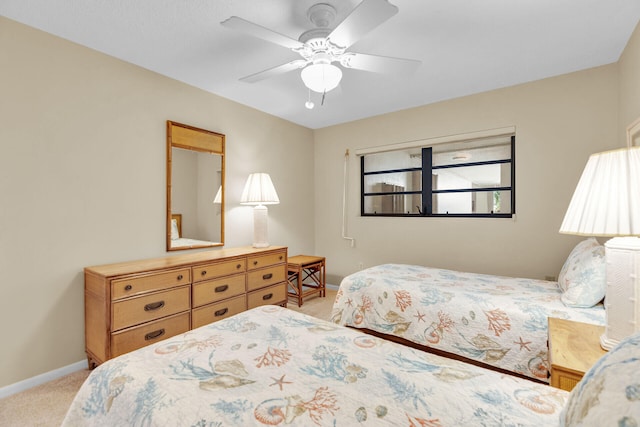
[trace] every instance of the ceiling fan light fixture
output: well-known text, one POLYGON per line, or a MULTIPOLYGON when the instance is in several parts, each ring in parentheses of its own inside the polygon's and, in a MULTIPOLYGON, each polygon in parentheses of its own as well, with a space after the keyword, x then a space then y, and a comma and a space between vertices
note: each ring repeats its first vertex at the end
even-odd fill
POLYGON ((322 93, 328 92, 337 87, 341 80, 342 76, 342 72, 340 68, 332 64, 322 63, 315 63, 304 68, 301 73, 301 77, 306 87, 315 92, 322 93))

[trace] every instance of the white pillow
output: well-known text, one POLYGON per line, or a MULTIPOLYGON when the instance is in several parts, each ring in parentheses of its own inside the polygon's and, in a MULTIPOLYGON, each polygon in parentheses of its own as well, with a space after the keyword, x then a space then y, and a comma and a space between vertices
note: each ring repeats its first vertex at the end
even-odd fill
POLYGON ((622 341, 601 358, 585 375, 572 391, 567 402, 560 415, 560 426, 636 426, 640 424, 640 333, 636 333, 622 341))
POLYGON ((605 248, 597 242, 596 238, 589 238, 576 245, 565 262, 558 277, 558 284, 562 291, 561 301, 568 307, 591 307, 597 304, 604 298, 606 290, 606 271, 605 248))
POLYGON ((176 219, 172 219, 171 222, 171 239, 174 240, 179 239, 180 237, 177 224, 177 220, 176 219))

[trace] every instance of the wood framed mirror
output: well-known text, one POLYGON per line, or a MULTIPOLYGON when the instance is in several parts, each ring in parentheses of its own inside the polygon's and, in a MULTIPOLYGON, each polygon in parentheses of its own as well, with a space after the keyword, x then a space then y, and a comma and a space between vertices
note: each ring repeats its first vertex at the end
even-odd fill
POLYGON ((172 251, 219 246, 224 246, 224 221, 225 135, 172 121, 167 121, 167 200, 166 251, 172 251))

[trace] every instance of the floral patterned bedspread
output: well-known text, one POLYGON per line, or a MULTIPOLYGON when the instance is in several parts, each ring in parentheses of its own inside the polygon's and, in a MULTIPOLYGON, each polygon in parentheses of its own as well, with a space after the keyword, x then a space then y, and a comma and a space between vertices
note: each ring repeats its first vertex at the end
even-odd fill
POLYGON ((398 336, 410 341, 451 353, 543 381, 548 382, 547 317, 554 317, 594 324, 605 324, 605 312, 602 304, 589 308, 569 308, 560 301, 561 291, 556 282, 468 273, 427 267, 396 264, 384 264, 360 271, 344 278, 338 291, 332 311, 332 322, 358 328, 367 328, 381 333, 398 336))
POLYGON ((260 426, 268 425, 315 426, 393 425, 398 426, 506 426, 558 426, 559 415, 569 395, 566 391, 415 350, 319 319, 276 306, 262 306, 107 361, 94 370, 78 392, 63 422, 64 426, 260 426))

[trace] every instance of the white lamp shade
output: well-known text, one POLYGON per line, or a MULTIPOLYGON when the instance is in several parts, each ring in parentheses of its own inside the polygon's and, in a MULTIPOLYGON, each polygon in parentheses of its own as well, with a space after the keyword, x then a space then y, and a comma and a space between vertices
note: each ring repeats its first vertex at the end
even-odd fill
POLYGON ((633 147, 590 155, 589 159, 574 193, 560 229, 560 233, 594 236, 640 236, 640 147, 633 147))
POLYGON ((222 195, 221 191, 222 187, 220 186, 218 189, 213 201, 214 204, 221 204, 222 202, 222 195))
POLYGON ((332 64, 320 63, 307 66, 301 71, 301 77, 306 87, 313 91, 321 93, 328 92, 337 87, 341 80, 342 76, 342 72, 340 68, 332 64))
POLYGON ((279 204, 279 199, 269 175, 265 173, 254 173, 249 175, 242 193, 240 203, 246 205, 256 205, 279 204))

